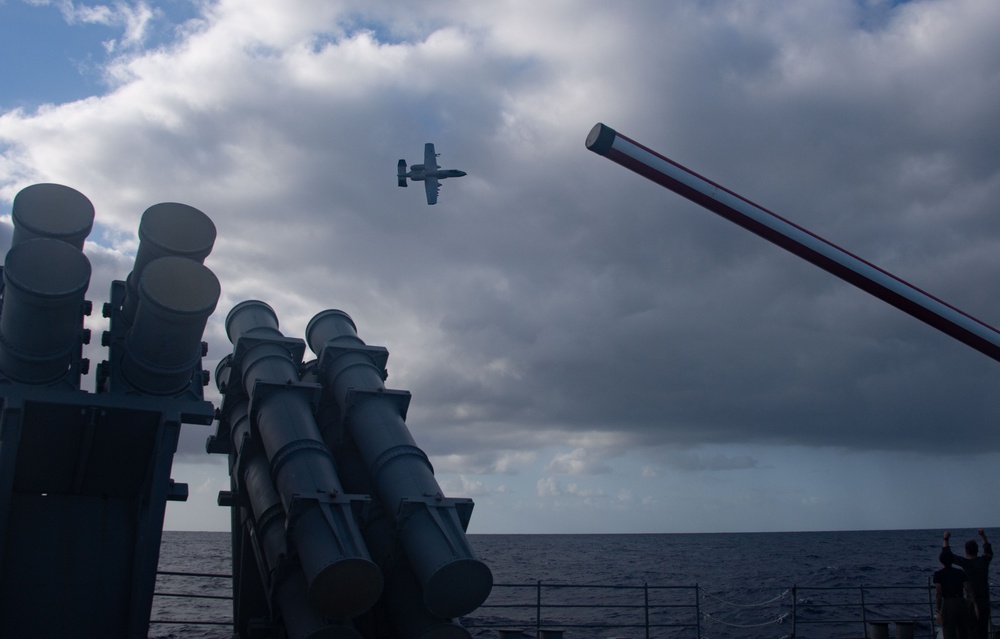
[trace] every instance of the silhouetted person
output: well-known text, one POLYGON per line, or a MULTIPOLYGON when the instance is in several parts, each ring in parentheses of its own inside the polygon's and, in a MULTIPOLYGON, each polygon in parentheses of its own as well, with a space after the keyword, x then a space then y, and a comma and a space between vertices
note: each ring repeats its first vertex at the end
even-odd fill
POLYGON ((953 566, 953 554, 943 549, 939 557, 942 568, 934 573, 933 580, 936 592, 936 617, 942 631, 942 639, 968 639, 970 626, 969 604, 965 597, 967 593, 971 601, 972 593, 971 585, 965 572, 953 566))
POLYGON ((966 557, 960 557, 953 554, 949 546, 950 532, 945 530, 943 537, 942 557, 946 554, 952 557, 952 562, 962 568, 968 576, 975 612, 972 621, 971 638, 976 639, 988 639, 991 620, 989 583, 988 578, 989 566, 993 557, 992 547, 983 529, 978 529, 978 533, 982 540, 983 554, 979 556, 979 546, 974 539, 966 542, 965 547, 966 557))

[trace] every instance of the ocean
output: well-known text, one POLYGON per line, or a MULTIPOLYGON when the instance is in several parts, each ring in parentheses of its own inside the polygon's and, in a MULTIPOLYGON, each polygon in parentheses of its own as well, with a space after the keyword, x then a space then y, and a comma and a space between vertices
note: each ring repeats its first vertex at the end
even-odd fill
MULTIPOLYGON (((718 639, 790 637, 824 639, 864 637, 868 621, 886 620, 892 637, 895 621, 914 621, 914 637, 934 637, 930 621, 932 596, 928 581, 938 566, 941 530, 766 533, 574 535, 469 535, 476 553, 491 567, 496 585, 486 604, 462 622, 477 639, 496 639, 499 628, 535 632, 539 627, 563 630, 565 639, 645 638, 647 622, 651 637, 718 639), (539 620, 535 606, 544 603, 539 620)), ((157 620, 225 622, 232 617, 229 579, 160 575, 151 619, 157 620), (210 598, 190 599, 164 595, 189 592, 210 598)), ((161 571, 230 574, 229 533, 164 532, 159 565, 161 571)), ((230 627, 153 623, 150 639, 231 639, 230 627)), ((953 530, 953 542, 959 552, 965 540, 976 537, 973 530, 953 530)))

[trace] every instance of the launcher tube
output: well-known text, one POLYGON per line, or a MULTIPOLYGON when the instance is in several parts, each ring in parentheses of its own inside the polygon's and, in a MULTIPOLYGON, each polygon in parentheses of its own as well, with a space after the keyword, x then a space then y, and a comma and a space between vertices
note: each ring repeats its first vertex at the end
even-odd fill
POLYGON ((280 497, 273 485, 267 460, 252 440, 248 401, 244 397, 235 404, 229 418, 232 425, 233 444, 238 456, 235 467, 244 469, 239 484, 247 495, 254 518, 254 536, 267 564, 259 567, 262 573, 266 573, 266 583, 272 585, 281 609, 281 616, 288 639, 360 639, 360 634, 351 628, 334 624, 324 619, 309 603, 308 589, 302 568, 297 562, 282 571, 288 552, 285 535, 285 514, 280 497))
POLYGON ((321 382, 347 414, 348 428, 384 507, 393 518, 405 550, 422 591, 424 604, 431 613, 442 618, 460 617, 478 608, 487 598, 494 583, 489 567, 476 557, 469 544, 455 506, 444 498, 426 454, 414 443, 398 406, 384 387, 382 372, 357 334, 353 321, 343 311, 327 310, 315 316, 307 326, 306 337, 311 349, 320 356, 321 382), (352 403, 351 395, 364 394, 364 398, 352 403))
POLYGON ((200 367, 202 352, 201 339, 208 319, 215 310, 221 291, 218 279, 208 268, 193 260, 173 256, 156 259, 143 270, 139 289, 139 300, 132 325, 125 336, 126 349, 122 362, 122 373, 134 387, 151 394, 172 394, 182 391, 191 384, 193 375, 200 367))
POLYGON ((349 503, 345 499, 331 453, 323 442, 312 411, 306 388, 299 385, 298 363, 286 347, 288 343, 277 328, 277 317, 264 302, 246 301, 233 308, 226 320, 227 333, 241 357, 233 364, 240 371, 244 388, 251 403, 251 424, 255 426, 268 459, 275 486, 283 503, 313 604, 324 616, 341 620, 359 615, 376 603, 382 591, 382 574, 369 557, 349 503))
POLYGON ((83 305, 91 274, 91 265, 82 252, 68 243, 54 239, 40 238, 20 242, 9 250, 4 261, 2 308, 0 312, 0 369, 6 376, 21 382, 39 384, 52 382, 66 374, 72 360, 73 351, 79 347, 83 330, 83 305))
MULTIPOLYGON (((385 575, 385 582, 382 606, 385 616, 395 630, 394 639, 471 639, 470 632, 457 623, 431 613, 423 604, 422 588, 405 553, 398 548, 392 522, 379 500, 375 499, 365 518, 362 531, 373 560, 382 568, 385 575)), ((346 489, 355 493, 375 495, 376 491, 366 471, 364 462, 355 446, 342 444, 339 448, 338 460, 346 489)))
POLYGON ((699 175, 606 126, 599 122, 591 130, 586 141, 587 148, 708 209, 848 282, 1000 362, 1000 332, 990 326, 862 259, 735 193, 699 175))
POLYGON ((82 251, 87 236, 91 232, 95 215, 94 207, 88 198, 74 189, 59 184, 43 183, 29 186, 21 190, 15 197, 12 208, 13 235, 11 241, 12 246, 31 239, 46 238, 64 241, 82 251))
POLYGON ((140 296, 139 289, 142 275, 148 264, 160 258, 171 256, 186 258, 202 264, 212 250, 216 236, 216 228, 209 217, 194 207, 177 203, 160 203, 148 208, 141 217, 138 233, 140 241, 131 272, 126 279, 126 295, 123 301, 122 311, 127 321, 133 322, 140 296))
POLYGON ((275 571, 284 556, 288 554, 285 533, 285 512, 279 495, 273 484, 267 459, 252 440, 248 400, 244 398, 237 401, 230 414, 233 447, 237 452, 236 468, 243 468, 243 474, 238 478, 241 488, 247 495, 254 518, 255 536, 268 565, 260 568, 262 573, 267 573, 268 584, 273 581, 275 571))

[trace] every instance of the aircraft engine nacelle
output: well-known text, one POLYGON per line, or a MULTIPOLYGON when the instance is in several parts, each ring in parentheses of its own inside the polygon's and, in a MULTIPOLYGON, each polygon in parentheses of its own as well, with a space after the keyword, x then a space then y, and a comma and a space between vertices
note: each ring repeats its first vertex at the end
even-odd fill
POLYGON ((407 174, 412 180, 416 181, 420 181, 424 180, 426 176, 425 165, 423 164, 418 164, 416 165, 412 165, 408 174, 407 174))

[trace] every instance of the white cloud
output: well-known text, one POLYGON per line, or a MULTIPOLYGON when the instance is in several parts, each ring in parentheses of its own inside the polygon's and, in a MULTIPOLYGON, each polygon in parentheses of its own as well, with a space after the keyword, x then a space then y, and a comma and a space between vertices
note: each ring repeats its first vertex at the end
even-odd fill
POLYGON ((479 480, 472 480, 463 475, 458 475, 439 482, 444 494, 453 497, 475 497, 488 495, 494 492, 483 482, 479 480))
POLYGON ((131 3, 122 1, 111 4, 92 4, 77 3, 70 0, 29 0, 29 3, 41 6, 54 5, 58 8, 64 20, 70 25, 83 24, 97 24, 112 27, 119 27, 123 30, 120 38, 106 41, 105 46, 108 53, 115 53, 121 48, 134 50, 142 46, 146 38, 147 31, 152 21, 158 17, 158 12, 145 1, 131 3))
POLYGON ((558 481, 553 477, 546 477, 538 480, 536 484, 536 493, 538 497, 552 497, 562 495, 562 489, 558 481))
POLYGON ((431 455, 431 461, 437 472, 512 475, 517 474, 529 466, 535 461, 536 453, 529 451, 471 451, 464 454, 431 455))
POLYGON ((545 468, 545 472, 574 475, 601 474, 610 472, 610 468, 604 463, 599 452, 578 448, 570 452, 557 454, 545 468))
POLYGON ((757 460, 750 455, 731 455, 723 454, 701 455, 694 453, 686 453, 676 452, 666 456, 666 463, 673 468, 684 471, 719 471, 749 469, 755 468, 758 464, 757 460))

